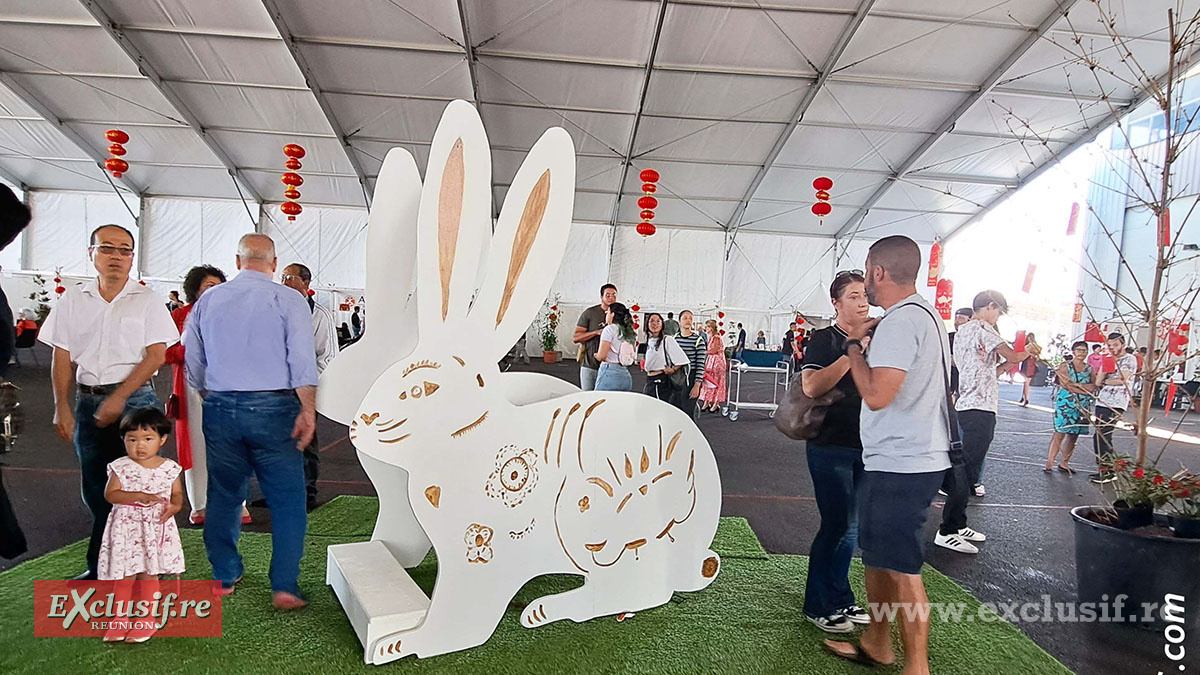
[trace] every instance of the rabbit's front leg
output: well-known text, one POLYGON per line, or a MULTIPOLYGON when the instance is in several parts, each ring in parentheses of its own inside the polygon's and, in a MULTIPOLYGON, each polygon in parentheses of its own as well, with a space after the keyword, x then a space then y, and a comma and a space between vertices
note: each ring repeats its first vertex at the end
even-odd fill
POLYGON ((428 612, 420 625, 413 629, 383 637, 371 646, 376 664, 386 663, 411 654, 423 658, 475 647, 487 641, 502 617, 511 598, 518 589, 501 580, 498 575, 488 575, 483 579, 471 577, 482 573, 482 564, 476 565, 456 561, 440 569, 428 612))

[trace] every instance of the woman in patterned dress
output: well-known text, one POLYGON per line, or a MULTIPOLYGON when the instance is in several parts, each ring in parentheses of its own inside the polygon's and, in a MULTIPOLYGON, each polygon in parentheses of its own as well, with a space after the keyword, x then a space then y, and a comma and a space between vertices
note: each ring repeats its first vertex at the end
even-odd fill
POLYGON ((1074 473, 1069 465, 1078 437, 1087 432, 1096 389, 1094 369, 1086 362, 1088 355, 1088 346, 1086 342, 1078 341, 1072 345, 1072 359, 1061 364, 1055 372, 1059 386, 1055 396, 1054 409, 1054 432, 1048 451, 1048 456, 1044 472, 1053 472, 1056 457, 1061 457, 1057 469, 1067 473, 1074 473))
POLYGON ((726 401, 726 392, 727 365, 724 345, 718 333, 717 321, 709 320, 705 324, 705 331, 708 336, 707 354, 700 394, 701 409, 718 413, 720 404, 726 401))

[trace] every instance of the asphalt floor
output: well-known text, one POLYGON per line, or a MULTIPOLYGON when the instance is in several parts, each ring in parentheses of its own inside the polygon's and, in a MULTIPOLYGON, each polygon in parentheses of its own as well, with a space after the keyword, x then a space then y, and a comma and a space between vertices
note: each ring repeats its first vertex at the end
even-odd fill
MULTIPOLYGON (((1076 588, 1073 523, 1069 512, 1074 506, 1105 503, 1101 492, 1086 479, 1094 464, 1090 437, 1082 437, 1072 462, 1076 475, 1042 472, 1052 427, 1049 388, 1032 388, 1031 407, 1017 406, 1021 385, 1001 384, 997 430, 982 478, 988 494, 972 501, 968 513, 970 526, 989 536, 978 555, 969 556, 930 546, 927 561, 986 603, 1012 603, 1075 602, 1076 588)), ((802 444, 779 434, 765 411, 742 410, 736 421, 711 413, 697 419, 717 456, 723 487, 722 515, 746 517, 768 552, 806 554, 820 523, 802 444)), ((21 399, 26 415, 25 431, 10 453, 0 456, 4 482, 28 541, 30 551, 15 560, 0 560, 0 571, 88 536, 90 518, 79 496, 78 464, 70 444, 58 438, 53 429, 48 350, 37 346, 38 366, 27 350, 22 350, 22 367, 13 367, 9 378, 22 389, 21 399)), ((1164 657, 1164 634, 1118 623, 1020 622, 1019 627, 1037 643, 1077 673, 1177 672, 1181 665, 1164 657)), ((320 502, 342 494, 374 495, 374 490, 358 462, 343 425, 319 417, 318 436, 321 449, 320 502)), ((1161 466, 1171 468, 1184 464, 1200 470, 1200 445, 1176 441, 1166 444, 1161 466)), ((1165 418, 1160 411, 1153 425, 1200 436, 1200 415, 1173 413, 1165 418)), ((773 393, 768 374, 747 374, 742 394, 745 401, 769 402, 773 393)), ((577 383, 577 367, 571 363, 516 365, 577 383)), ((251 507, 254 522, 244 529, 269 532, 270 518, 266 508, 251 507)), ((1136 442, 1131 433, 1117 432, 1117 451, 1132 454, 1136 442)), ((164 400, 169 387, 169 372, 164 370, 154 380, 164 400)), ((931 541, 940 515, 940 502, 936 502, 926 532, 931 541)), ((1164 440, 1152 443, 1152 455, 1164 448, 1164 440)), ((164 453, 174 456, 173 444, 164 453)), ((635 388, 643 381, 635 375, 635 388)))

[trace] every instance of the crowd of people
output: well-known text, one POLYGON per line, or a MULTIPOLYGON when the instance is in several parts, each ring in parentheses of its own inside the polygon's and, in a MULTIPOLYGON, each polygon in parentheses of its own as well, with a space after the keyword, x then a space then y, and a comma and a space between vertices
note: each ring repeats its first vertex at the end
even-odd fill
MULTIPOLYGON (((93 519, 81 580, 146 581, 185 570, 175 517, 188 502, 190 522, 201 525, 216 595, 232 594, 244 571, 237 545, 241 525, 250 522, 246 504, 251 476, 257 479, 272 518, 273 549, 270 572, 273 606, 284 611, 307 605, 297 583, 309 510, 315 506, 320 463, 315 432, 317 377, 339 351, 339 340, 332 313, 310 297, 311 270, 299 262, 283 267, 280 284, 273 279, 278 264, 273 241, 263 234, 242 236, 234 260, 239 273, 228 282, 222 269, 207 265, 194 267, 185 275, 182 300, 176 294, 164 305, 153 290, 130 277, 136 239, 125 228, 110 224, 92 231, 87 251, 97 277, 66 289, 40 329, 38 339, 51 347, 55 426, 59 435, 73 444, 79 461, 83 499, 93 519), (164 406, 150 380, 167 363, 174 367, 171 393, 164 406), (174 432, 178 462, 157 454, 174 432)), ((154 635, 154 630, 114 621, 104 640, 142 642, 154 635)))

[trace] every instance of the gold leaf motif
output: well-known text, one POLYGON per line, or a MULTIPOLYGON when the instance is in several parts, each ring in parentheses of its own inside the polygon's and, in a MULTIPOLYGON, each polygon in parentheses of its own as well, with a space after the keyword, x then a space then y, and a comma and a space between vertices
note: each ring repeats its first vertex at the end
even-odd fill
POLYGON ((436 485, 431 485, 425 489, 424 493, 427 499, 434 508, 438 508, 440 501, 440 487, 436 485))
POLYGON ((585 496, 580 499, 578 503, 579 509, 581 513, 586 512, 590 507, 589 500, 588 496, 585 496))

